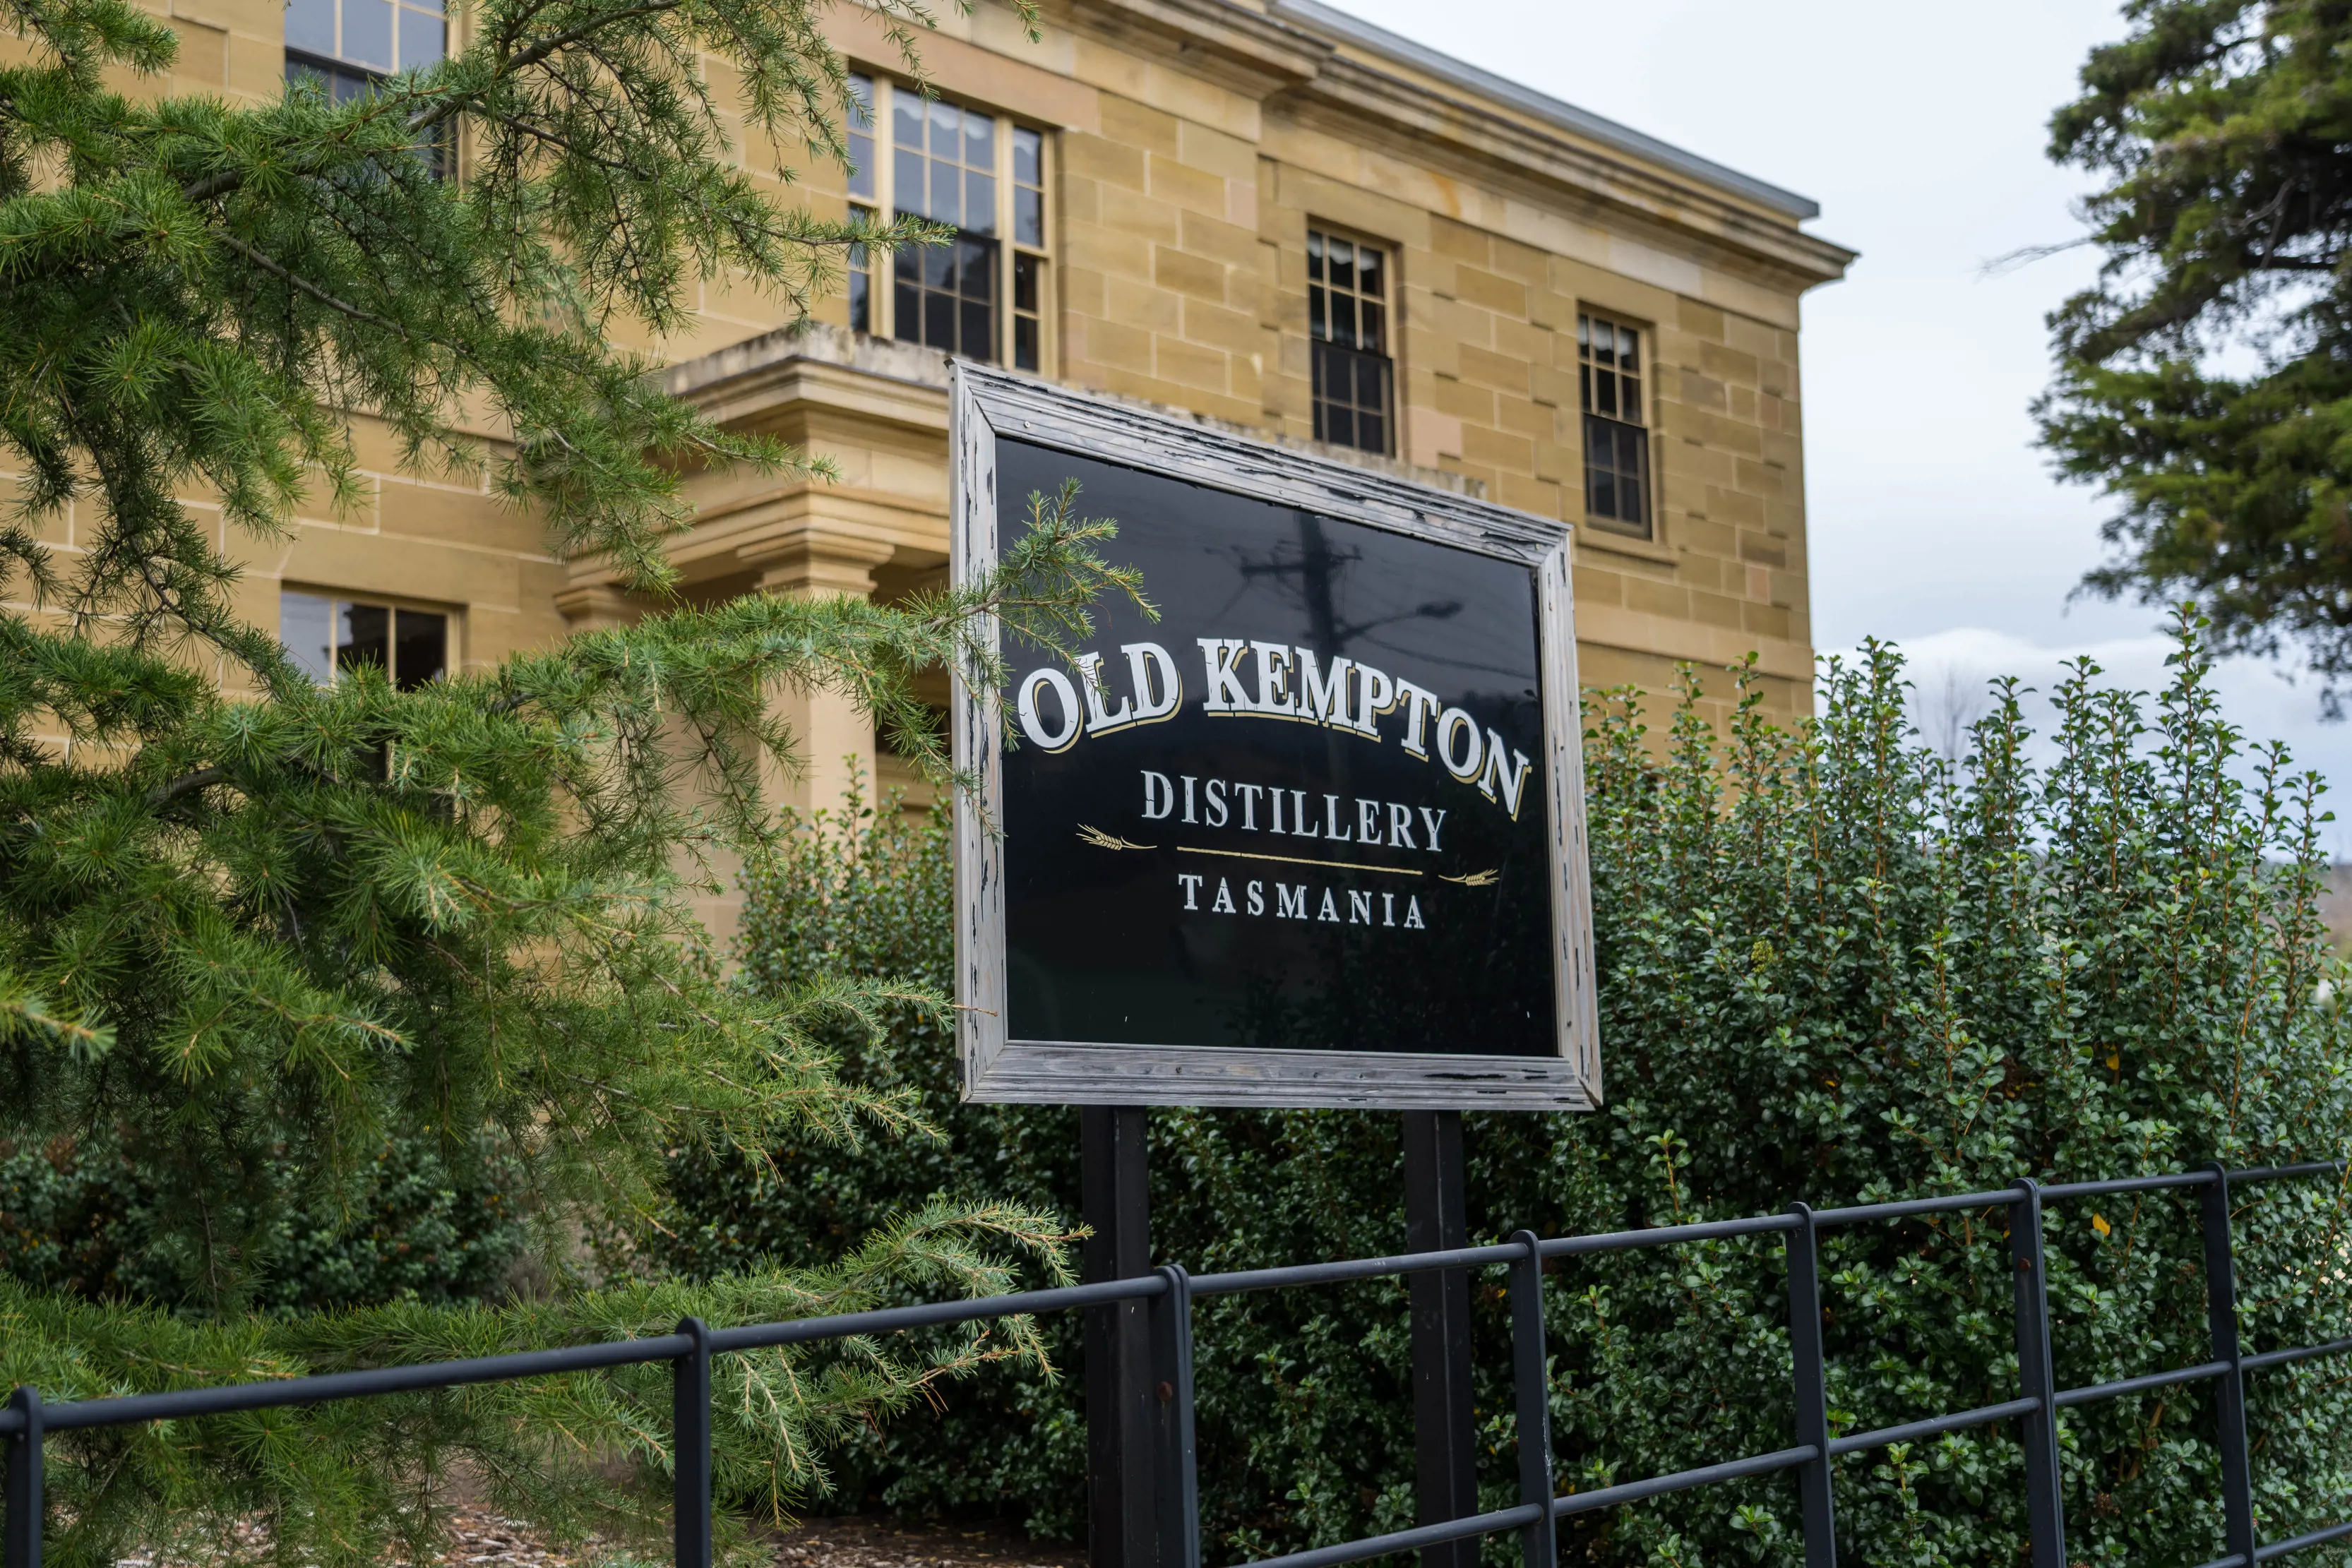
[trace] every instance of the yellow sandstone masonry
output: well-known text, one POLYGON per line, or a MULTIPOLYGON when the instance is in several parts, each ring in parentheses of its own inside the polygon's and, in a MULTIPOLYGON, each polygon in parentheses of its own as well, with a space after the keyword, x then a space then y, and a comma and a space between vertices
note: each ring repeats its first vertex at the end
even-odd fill
MULTIPOLYGON (((926 38, 923 62, 941 101, 1043 134, 1045 204, 1036 373, 1082 388, 1160 404, 1286 443, 1317 446, 1309 232, 1377 246, 1384 257, 1393 409, 1377 453, 1330 447, 1333 455, 1576 524, 1574 587, 1583 680, 1663 688, 1678 660, 1717 665, 1756 652, 1780 716, 1810 711, 1811 672, 1798 342, 1803 294, 1842 277, 1853 253, 1804 232, 1814 204, 1437 55, 1307 0, 1048 0, 1043 40, 1032 43, 1009 8, 986 0, 926 38), (1594 311, 1641 334, 1646 527, 1590 517, 1577 320, 1594 311)), ((877 261, 868 331, 854 331, 845 294, 818 302, 813 324, 789 331, 787 306, 732 279, 709 279, 689 330, 648 349, 670 363, 670 385, 733 424, 779 433, 834 462, 837 484, 714 476, 695 482, 698 524, 677 552, 694 601, 755 592, 902 595, 939 578, 946 558, 946 353, 889 329, 890 262, 877 261)), ((269 625, 281 587, 441 609, 451 617, 451 664, 467 667, 642 613, 597 560, 554 561, 537 525, 461 478, 404 474, 379 434, 362 426, 364 504, 341 517, 304 512, 290 544, 251 551, 247 608, 269 625)), ((163 90, 262 98, 281 90, 285 56, 280 0, 153 0, 182 39, 181 60, 163 90)), ((907 776, 850 715, 798 698, 809 768, 782 790, 804 806, 837 799, 846 757, 889 785, 907 776)), ((868 13, 845 5, 828 25, 852 68, 895 84, 898 59, 868 13)), ((773 178, 796 157, 794 199, 842 212, 843 174, 767 146, 744 152, 747 168, 773 178)), ((993 359, 1011 357, 1009 246, 995 237, 993 359)), ((887 112, 874 129, 887 167, 892 128, 887 112)))

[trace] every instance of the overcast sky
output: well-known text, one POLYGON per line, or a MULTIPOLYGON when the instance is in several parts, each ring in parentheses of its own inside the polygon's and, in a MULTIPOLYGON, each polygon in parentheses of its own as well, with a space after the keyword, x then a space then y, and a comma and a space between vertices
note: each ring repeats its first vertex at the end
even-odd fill
MULTIPOLYGON (((1885 0, 1333 0, 1365 19, 1820 202, 1811 231, 1862 252, 1845 281, 1816 289, 1804 301, 1803 394, 1816 647, 1832 651, 1874 634, 1903 643, 1927 686, 2010 672, 2048 686, 2061 659, 2084 652, 2143 688, 2162 680, 2159 615, 2135 604, 2068 598, 2083 572, 2101 559, 2099 496, 2053 482, 2032 442, 2028 405, 2048 379, 2044 312, 2091 277, 2095 258, 2081 250, 1989 277, 1988 260, 2077 235, 2068 206, 2081 182, 2043 158, 2048 114, 2070 97, 2089 47, 2122 35, 2116 5, 2104 0, 1980 0, 1962 10, 1885 0)), ((2352 781, 2352 727, 2319 723, 2315 694, 2263 664, 2224 672, 2231 716, 2257 737, 2288 739, 2301 760, 2352 781)))

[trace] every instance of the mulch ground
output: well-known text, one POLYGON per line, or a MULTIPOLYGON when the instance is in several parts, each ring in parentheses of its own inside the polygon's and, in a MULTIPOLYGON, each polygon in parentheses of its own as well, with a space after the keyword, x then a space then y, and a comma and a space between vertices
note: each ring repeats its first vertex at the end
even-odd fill
MULTIPOLYGON (((884 1515, 813 1519, 774 1538, 773 1561, 778 1568, 1080 1568, 1086 1559, 1083 1549, 1066 1543, 1031 1542, 1006 1527, 896 1521, 884 1515)), ((578 1558, 549 1548, 520 1526, 482 1506, 467 1505, 454 1511, 450 1546, 440 1560, 444 1568, 572 1568, 578 1558)))

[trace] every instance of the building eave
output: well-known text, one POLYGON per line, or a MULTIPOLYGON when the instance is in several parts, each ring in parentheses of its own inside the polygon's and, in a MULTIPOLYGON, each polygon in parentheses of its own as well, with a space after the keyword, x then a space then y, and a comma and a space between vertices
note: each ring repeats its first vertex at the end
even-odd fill
POLYGON ((1339 40, 1549 123, 1582 139, 1662 167, 1801 223, 1821 214, 1818 202, 1748 175, 1420 44, 1316 0, 1269 0, 1269 15, 1304 29, 1339 40))

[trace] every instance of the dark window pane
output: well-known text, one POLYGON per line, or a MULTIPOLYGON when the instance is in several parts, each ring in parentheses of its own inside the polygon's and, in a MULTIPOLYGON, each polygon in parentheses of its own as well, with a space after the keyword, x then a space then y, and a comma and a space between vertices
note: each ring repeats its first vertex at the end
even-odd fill
POLYGON ((986 303, 967 300, 961 306, 961 333, 960 351, 968 357, 994 361, 998 357, 993 338, 993 314, 986 303))
POLYGON ((1615 476, 1605 468, 1595 467, 1591 472, 1591 498, 1590 509, 1596 515, 1613 518, 1617 516, 1616 506, 1615 476))
POLYGON ((1043 191, 1016 186, 1014 193, 1014 234, 1018 242, 1042 247, 1044 244, 1043 226, 1043 191))
MULTIPOLYGON (((872 330, 869 274, 859 264, 848 276, 849 324, 855 330, 868 331, 872 330)), ((852 254, 862 264, 862 247, 856 247, 852 254)))
POLYGON ((1385 455, 1387 451, 1384 419, 1378 414, 1360 413, 1357 417, 1357 444, 1361 450, 1385 455))
POLYGON ((952 160, 956 157, 961 139, 961 113, 955 106, 935 100, 929 105, 929 151, 935 157, 952 160))
POLYGON ((324 685, 332 679, 332 633, 333 608, 331 601, 322 597, 291 591, 281 592, 280 639, 293 663, 315 681, 324 685))
POLYGON ((1620 327, 1617 332, 1617 345, 1621 368, 1629 372, 1638 371, 1638 333, 1631 329, 1620 327))
POLYGON ((1362 247, 1358 252, 1358 272, 1360 291, 1368 297, 1378 298, 1383 294, 1383 259, 1381 253, 1369 247, 1362 247))
POLYGON ((1017 254, 1013 261, 1013 302, 1015 310, 1034 314, 1038 311, 1038 257, 1017 254))
POLYGON ((1384 310, 1379 306, 1369 301, 1360 302, 1360 346, 1367 350, 1377 353, 1385 353, 1384 310))
POLYGON ((851 103, 846 122, 854 129, 870 130, 874 122, 873 108, 875 100, 873 79, 861 73, 850 73, 845 79, 851 103))
POLYGON ((1320 419, 1320 401, 1327 396, 1327 369, 1328 358, 1325 346, 1318 342, 1314 347, 1311 357, 1312 386, 1313 396, 1318 400, 1318 438, 1321 440, 1320 419))
POLYGON ((1039 323, 1032 318, 1016 316, 1013 322, 1015 367, 1024 371, 1034 371, 1040 369, 1039 323))
POLYGON ((993 172, 995 168, 994 123, 992 117, 966 110, 963 115, 963 140, 962 161, 969 167, 993 172))
POLYGON ((339 57, 381 70, 391 70, 394 63, 392 35, 393 8, 388 0, 342 0, 341 47, 337 51, 339 57))
POLYGON ((1333 444, 1352 446, 1356 444, 1353 412, 1340 404, 1328 405, 1327 417, 1329 432, 1327 439, 1333 444))
POLYGON ((993 245, 964 240, 960 246, 961 253, 961 289, 967 296, 993 302, 995 275, 994 263, 996 248, 993 245))
POLYGON ((955 298, 947 293, 926 293, 923 299, 924 319, 922 340, 927 345, 953 351, 955 345, 955 298))
POLYGON ((1644 423, 1640 382, 1633 377, 1620 375, 1621 388, 1622 417, 1635 423, 1644 423))
POLYGON ((968 171, 964 176, 964 195, 965 226, 973 232, 984 235, 995 235, 997 220, 995 180, 988 175, 968 171))
POLYGON ((930 200, 926 209, 927 214, 938 222, 961 226, 963 211, 960 172, 954 167, 933 160, 930 164, 930 200))
POLYGON ((1580 408, 1586 412, 1591 412, 1593 402, 1592 372, 1589 365, 1580 365, 1580 408))
POLYGON ((1613 348, 1613 329, 1608 322, 1595 322, 1591 335, 1591 359, 1596 365, 1613 368, 1615 361, 1613 348))
POLYGON ((1643 500, 1643 487, 1639 479, 1630 474, 1620 479, 1620 520, 1634 523, 1643 523, 1647 520, 1643 500))
POLYGON ((847 140, 854 168, 846 178, 849 194, 871 198, 875 196, 874 143, 870 136, 853 134, 847 140))
POLYGON ((920 342, 920 325, 921 296, 918 288, 902 276, 894 290, 894 335, 898 340, 913 342, 920 342))
POLYGON ((1330 336, 1332 341, 1344 347, 1354 348, 1357 340, 1355 328, 1356 303, 1352 297, 1339 292, 1335 289, 1329 296, 1330 336))
POLYGON ((1327 238, 1327 282, 1336 289, 1352 289, 1355 286, 1353 261, 1353 246, 1347 241, 1327 238))
POLYGON ((1308 291, 1309 300, 1309 326, 1311 337, 1318 340, 1328 339, 1328 333, 1326 316, 1327 308, 1327 296, 1324 287, 1311 285, 1308 291))
POLYGON ((1325 441, 1328 439, 1327 432, 1327 405, 1318 399, 1314 405, 1314 438, 1318 441, 1325 441))
POLYGON ((1617 413, 1616 377, 1606 372, 1594 376, 1595 413, 1614 416, 1617 413))
POLYGON ((289 47, 325 56, 336 54, 335 18, 335 0, 290 0, 286 12, 285 42, 289 47))
POLYGON ((446 56, 446 24, 439 16, 426 16, 404 7, 399 16, 398 38, 399 69, 405 71, 429 67, 441 61, 446 56))
MULTIPOLYGON (((923 145, 925 116, 925 107, 918 95, 908 91, 894 89, 894 141, 898 147, 919 151, 923 145)), ((908 205, 907 194, 900 193, 900 205, 908 205)))
POLYGON ((1324 280, 1325 241, 1323 235, 1310 229, 1307 248, 1309 275, 1310 280, 1319 282, 1324 280))
POLYGON ((385 607, 347 604, 339 605, 336 662, 339 669, 349 669, 364 664, 385 668, 389 655, 391 612, 385 607))
POLYGON ((1386 364, 1377 358, 1368 355, 1359 359, 1357 365, 1357 393, 1355 401, 1360 409, 1378 411, 1385 406, 1386 364))
POLYGON ((927 288, 951 289, 954 286, 955 246, 951 243, 917 247, 915 254, 919 257, 921 281, 927 288))
POLYGON ((394 669, 396 685, 403 690, 411 690, 441 677, 446 672, 446 618, 440 614, 402 609, 396 616, 397 647, 394 669))
POLYGON ((1017 127, 1013 133, 1013 177, 1017 183, 1035 186, 1042 186, 1042 138, 1040 132, 1017 127))

